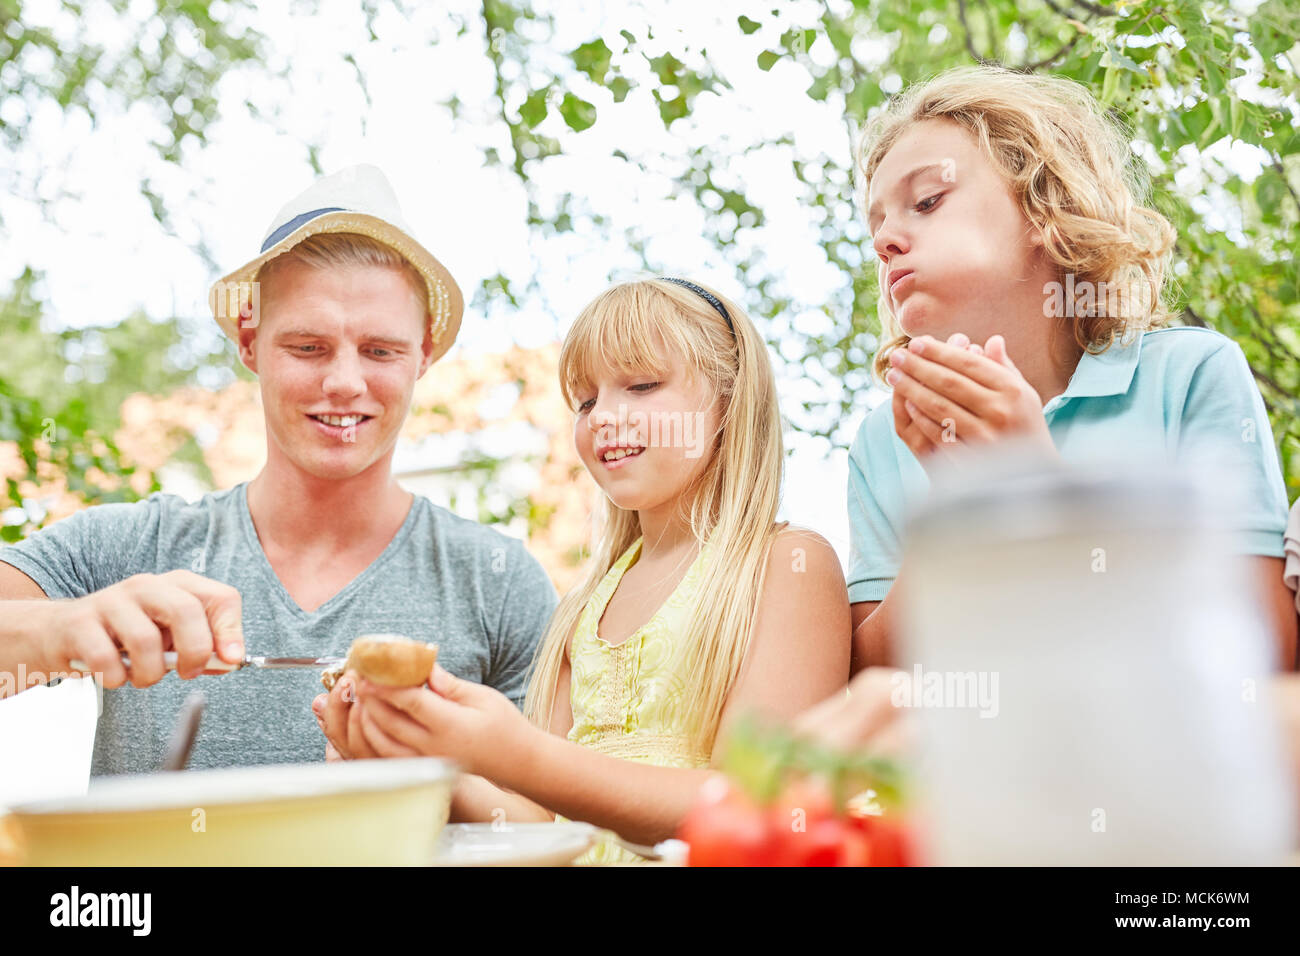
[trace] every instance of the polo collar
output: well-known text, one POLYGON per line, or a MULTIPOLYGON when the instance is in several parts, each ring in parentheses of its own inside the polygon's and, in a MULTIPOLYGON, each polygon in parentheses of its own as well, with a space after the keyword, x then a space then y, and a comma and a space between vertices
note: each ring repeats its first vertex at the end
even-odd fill
POLYGON ((1084 352, 1065 390, 1059 398, 1063 400, 1078 397, 1098 397, 1124 394, 1128 391, 1138 365, 1143 336, 1140 332, 1131 343, 1116 342, 1102 353, 1084 352))

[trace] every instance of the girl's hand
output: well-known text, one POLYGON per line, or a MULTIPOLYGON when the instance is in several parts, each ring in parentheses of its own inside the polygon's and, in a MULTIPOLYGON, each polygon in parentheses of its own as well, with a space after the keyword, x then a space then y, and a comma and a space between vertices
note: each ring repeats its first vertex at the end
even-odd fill
POLYGON ((393 757, 426 755, 452 758, 464 772, 494 779, 516 768, 519 759, 528 749, 528 736, 535 730, 504 695, 492 688, 456 678, 437 665, 426 687, 394 688, 377 685, 363 679, 359 684, 354 713, 362 743, 378 756, 393 757))
POLYGON ((965 336, 956 335, 945 344, 925 335, 910 342, 907 348, 893 352, 887 382, 894 387, 895 426, 901 438, 923 463, 928 456, 969 445, 986 444, 1010 438, 1025 439, 1051 457, 1058 457, 1043 415, 1041 399, 1007 355, 1004 338, 993 335, 982 349, 965 341, 965 336))

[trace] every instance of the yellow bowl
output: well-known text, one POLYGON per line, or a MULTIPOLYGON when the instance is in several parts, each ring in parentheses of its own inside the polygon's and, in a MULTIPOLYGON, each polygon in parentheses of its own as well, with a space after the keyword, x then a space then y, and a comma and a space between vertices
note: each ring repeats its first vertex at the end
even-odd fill
POLYGON ((42 801, 11 808, 24 864, 39 866, 431 865, 439 833, 447 821, 456 768, 432 757, 271 766, 95 778, 84 797, 42 801))

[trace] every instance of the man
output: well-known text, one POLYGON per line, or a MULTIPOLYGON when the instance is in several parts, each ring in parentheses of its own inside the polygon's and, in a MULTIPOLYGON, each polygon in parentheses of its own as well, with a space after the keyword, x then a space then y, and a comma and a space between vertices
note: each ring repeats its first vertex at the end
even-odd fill
POLYGON ((102 678, 106 691, 94 749, 92 775, 157 770, 172 726, 189 691, 199 686, 208 700, 190 767, 212 767, 321 760, 326 746, 309 705, 320 687, 318 670, 240 670, 187 683, 202 672, 210 657, 342 655, 360 633, 394 633, 439 643, 442 666, 462 677, 493 686, 520 704, 534 648, 555 604, 555 592, 542 569, 520 544, 403 491, 391 474, 392 456, 417 380, 453 343, 464 307, 457 283, 402 223, 395 197, 379 169, 362 165, 321 180, 278 212, 257 257, 216 284, 212 294, 213 315, 237 344, 242 363, 259 377, 267 431, 267 463, 256 479, 190 504, 175 496, 155 495, 143 502, 92 507, 0 552, 0 673, 57 673, 79 659, 102 678), (178 675, 164 674, 164 650, 176 651, 178 675))

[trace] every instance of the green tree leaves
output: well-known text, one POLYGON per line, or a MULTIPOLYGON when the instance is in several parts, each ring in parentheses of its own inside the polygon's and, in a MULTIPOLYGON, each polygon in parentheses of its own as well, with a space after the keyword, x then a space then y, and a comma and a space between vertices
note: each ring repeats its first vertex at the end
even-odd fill
MULTIPOLYGON (((713 142, 707 129, 695 129, 677 189, 719 214, 708 218, 707 237, 728 260, 749 296, 747 303, 794 374, 815 376, 831 400, 806 402, 793 427, 845 445, 864 410, 860 398, 871 382, 867 366, 877 340, 876 281, 852 189, 852 147, 861 124, 894 92, 952 66, 982 62, 1063 75, 1084 84, 1133 129, 1138 153, 1155 157, 1153 202, 1170 216, 1181 234, 1173 269, 1175 307, 1187 322, 1204 321, 1238 340, 1252 363, 1281 446, 1292 498, 1300 492, 1300 309, 1294 251, 1300 212, 1300 82, 1300 8, 1291 0, 1265 0, 1247 17, 1230 3, 1101 3, 1060 0, 1028 4, 1007 0, 856 0, 815 6, 780 4, 751 10, 729 22, 761 71, 798 83, 808 102, 842 109, 845 136, 833 155, 790 155, 800 204, 807 212, 825 263, 840 275, 839 288, 825 302, 792 299, 780 267, 739 237, 767 222, 764 210, 733 178, 738 156, 790 153, 795 144, 781 133, 750 143, 713 142), (829 316, 834 331, 803 332, 790 316, 799 312, 829 316), (801 71, 776 69, 783 58, 799 63, 801 71)), ((648 83, 665 129, 689 120, 698 93, 729 89, 701 44, 688 36, 654 41, 648 83)), ((654 35, 625 29, 626 50, 612 51, 594 39, 573 51, 576 78, 547 70, 544 48, 521 43, 515 50, 523 69, 542 72, 561 88, 594 102, 578 85, 612 70, 654 35)), ((652 161, 630 151, 621 154, 633 165, 652 161)))

